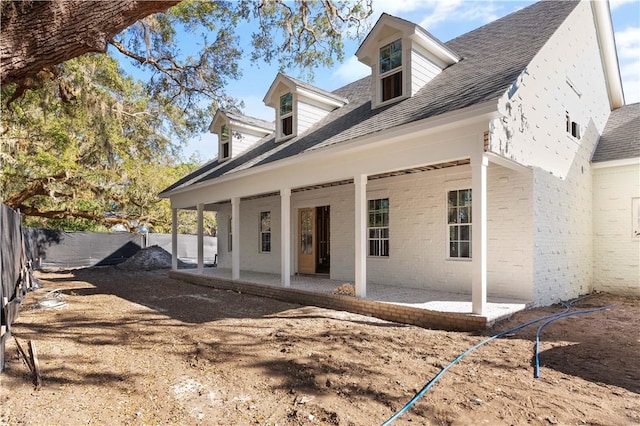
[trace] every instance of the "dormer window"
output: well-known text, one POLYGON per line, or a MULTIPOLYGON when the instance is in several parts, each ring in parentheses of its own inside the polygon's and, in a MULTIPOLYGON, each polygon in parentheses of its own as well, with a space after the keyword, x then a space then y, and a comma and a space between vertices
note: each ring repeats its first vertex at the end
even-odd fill
POLYGON ((292 93, 287 93, 280 97, 280 134, 281 137, 285 137, 289 136, 293 134, 293 98, 292 93))
POLYGON ((229 158, 230 154, 230 132, 229 128, 226 124, 222 124, 219 136, 220 144, 220 159, 225 159, 229 158))
POLYGON ((380 48, 380 66, 381 96, 381 101, 384 102, 402 96, 402 40, 398 39, 380 48))

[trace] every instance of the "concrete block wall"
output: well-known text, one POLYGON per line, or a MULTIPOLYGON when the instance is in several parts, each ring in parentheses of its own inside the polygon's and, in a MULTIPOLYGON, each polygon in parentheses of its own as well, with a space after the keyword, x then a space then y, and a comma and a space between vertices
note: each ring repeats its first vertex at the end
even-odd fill
POLYGON ((634 227, 640 227, 640 223, 633 223, 634 216, 632 210, 634 199, 640 203, 640 163, 615 166, 593 168, 593 192, 594 274, 593 278, 594 289, 624 295, 640 296, 640 237, 634 234, 634 227))

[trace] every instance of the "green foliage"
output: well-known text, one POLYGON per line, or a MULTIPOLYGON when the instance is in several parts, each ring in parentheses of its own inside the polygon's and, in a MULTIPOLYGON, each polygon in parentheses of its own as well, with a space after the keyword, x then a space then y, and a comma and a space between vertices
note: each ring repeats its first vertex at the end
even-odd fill
MULTIPOLYGON (((0 160, 2 167, 0 178, 0 200, 25 213, 28 225, 73 230, 105 229, 117 223, 125 223, 132 232, 142 224, 156 232, 170 232, 171 212, 168 200, 159 200, 156 194, 196 168, 195 161, 178 162, 179 144, 206 128, 217 108, 238 108, 239 101, 229 96, 225 88, 230 79, 240 79, 241 35, 251 32, 251 59, 268 63, 277 62, 282 69, 300 69, 311 78, 314 68, 343 58, 343 37, 358 37, 372 8, 368 1, 299 0, 293 1, 209 1, 185 0, 165 13, 150 16, 136 23, 112 40, 108 55, 89 54, 69 61, 50 70, 43 70, 37 88, 22 93, 25 87, 2 87, 2 121, 0 125, 0 160), (128 57, 144 72, 145 80, 140 82, 125 74, 115 59, 115 55, 128 57), (190 41, 180 44, 177 39, 190 41)), ((181 232, 195 233, 195 212, 180 212, 181 232)), ((215 235, 215 215, 205 215, 205 230, 215 235)))
MULTIPOLYGON (((67 62, 58 69, 58 80, 49 82, 39 89, 28 92, 9 106, 2 105, 3 129, 1 152, 4 170, 0 178, 0 196, 6 203, 30 216, 29 223, 34 226, 84 230, 124 223, 133 230, 135 221, 166 230, 171 218, 167 200, 158 200, 157 194, 173 182, 195 168, 195 164, 175 164, 175 146, 162 134, 165 124, 175 120, 168 112, 161 110, 147 95, 143 87, 132 79, 124 76, 114 59, 103 55, 87 55, 67 62), (68 90, 65 97, 58 96, 62 90, 68 90), (108 212, 118 215, 105 216, 108 212)), ((8 88, 3 97, 11 94, 8 88)))

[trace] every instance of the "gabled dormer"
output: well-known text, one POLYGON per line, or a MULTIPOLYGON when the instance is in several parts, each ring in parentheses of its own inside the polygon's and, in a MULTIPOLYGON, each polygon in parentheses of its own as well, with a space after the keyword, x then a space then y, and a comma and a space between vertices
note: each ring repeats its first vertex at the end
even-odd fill
POLYGON ((274 108, 276 112, 276 142, 284 141, 301 134, 332 111, 347 104, 347 100, 341 97, 290 77, 279 72, 263 100, 266 105, 274 108))
POLYGON ((447 67, 458 62, 461 58, 454 52, 420 26, 399 18, 383 13, 356 53, 358 60, 370 67, 372 72, 371 85, 372 108, 380 107, 413 96, 416 92, 447 67))
POLYGON ((273 123, 226 110, 219 109, 216 113, 209 127, 211 133, 217 134, 218 138, 218 161, 225 161, 231 158, 238 156, 257 141, 262 138, 273 132, 274 128, 273 123))

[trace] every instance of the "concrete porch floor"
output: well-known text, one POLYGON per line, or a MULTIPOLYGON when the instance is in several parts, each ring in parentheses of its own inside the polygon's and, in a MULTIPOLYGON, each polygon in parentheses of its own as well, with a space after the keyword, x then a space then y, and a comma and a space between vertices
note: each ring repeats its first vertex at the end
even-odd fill
POLYGON ((471 313, 471 295, 424 289, 402 287, 368 283, 367 288, 367 297, 363 299, 346 296, 334 295, 333 291, 342 284, 354 284, 350 282, 334 280, 321 276, 296 275, 291 277, 291 287, 282 287, 279 274, 259 273, 241 270, 239 280, 235 281, 231 279, 231 270, 224 268, 206 268, 200 273, 195 269, 181 269, 171 272, 173 277, 198 284, 243 291, 247 293, 266 296, 304 304, 305 300, 312 305, 336 309, 336 299, 346 300, 350 303, 338 303, 338 308, 349 311, 395 321, 436 328, 443 328, 471 330, 489 327, 499 320, 506 318, 519 311, 526 309, 529 302, 505 298, 488 297, 486 312, 481 316, 471 313), (263 287, 268 287, 274 291, 263 291, 263 287), (306 294, 303 301, 299 299, 306 294), (391 311, 391 317, 386 313, 391 311), (196 276, 201 279, 193 280, 196 276))

